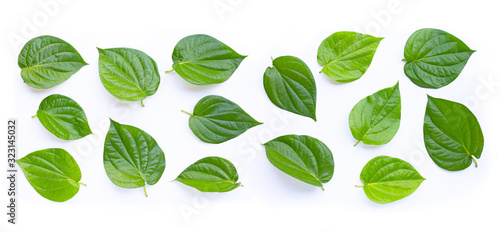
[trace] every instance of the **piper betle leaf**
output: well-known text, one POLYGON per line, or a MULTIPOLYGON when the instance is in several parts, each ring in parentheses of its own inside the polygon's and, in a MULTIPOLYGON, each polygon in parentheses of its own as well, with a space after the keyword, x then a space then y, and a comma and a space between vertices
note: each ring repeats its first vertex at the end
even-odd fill
POLYGON ((188 36, 180 40, 175 47, 172 55, 173 65, 173 69, 185 80, 196 85, 208 85, 221 83, 229 79, 246 56, 239 54, 222 42, 210 36, 201 34, 197 34, 188 36))
POLYGON ((274 139, 264 144, 268 160, 277 168, 287 174, 297 179, 309 184, 323 188, 323 184, 330 181, 334 172, 334 163, 333 156, 329 148, 324 143, 317 139, 306 135, 285 135, 274 139))
POLYGON ((428 96, 428 100, 424 122, 424 139, 426 150, 434 162, 441 168, 451 171, 456 171, 465 169, 470 166, 473 160, 477 168, 477 163, 474 157, 480 159, 484 144, 484 139, 482 131, 478 121, 473 113, 465 106, 459 103, 428 96))
POLYGON ((380 42, 384 38, 375 37, 370 35, 353 32, 342 31, 344 32, 336 32, 325 39, 320 45, 318 49, 317 59, 319 64, 323 66, 322 72, 334 81, 343 83, 357 80, 366 72, 372 61, 373 57, 380 42))
POLYGON ((236 169, 232 163, 228 160, 220 157, 206 157, 197 161, 185 169, 175 180, 204 192, 228 192, 240 186, 238 179, 238 174, 236 169))
POLYGON ((18 64, 21 69, 21 77, 28 86, 39 89, 47 89, 55 86, 65 81, 87 64, 75 48, 65 41, 56 37, 46 35, 34 38, 30 40, 25 44, 20 53, 18 59, 18 64))
POLYGON ((405 46, 404 55, 406 63, 404 67, 405 74, 409 77, 412 82, 421 87, 426 88, 432 88, 436 89, 448 85, 456 79, 462 71, 471 56, 475 51, 470 49, 466 44, 456 37, 442 30, 425 28, 414 32, 407 41, 405 46))
POLYGON ((378 156, 369 161, 364 167, 360 175, 360 178, 364 185, 363 189, 366 195, 371 201, 382 204, 390 203, 406 197, 412 194, 419 186, 425 180, 412 165, 403 160, 387 156, 378 156))
POLYGON ((79 190, 80 186, 81 174, 80 168, 72 156, 65 150, 58 148, 50 148, 33 152, 16 161, 16 162, 22 170, 25 176, 34 189, 43 197, 52 201, 59 202, 63 202, 68 200, 75 196, 79 190))
POLYGON ((247 130, 255 126, 262 124, 254 119, 235 103, 223 97, 214 95, 209 95, 199 100, 195 107, 193 113, 184 112, 190 115, 189 122, 189 126, 193 133, 201 140, 208 143, 218 144, 227 141, 236 137, 243 133, 247 130))
POLYGON ((130 101, 142 101, 147 97, 156 93, 160 83, 160 78, 156 62, 149 56, 143 52, 135 49, 127 48, 118 48, 102 49, 98 48, 99 54, 99 71, 101 82, 110 94, 121 100, 130 101))
POLYGON ((145 184, 152 185, 156 184, 163 174, 165 167, 165 157, 163 152, 155 140, 148 134, 142 130, 132 126, 120 124, 110 119, 110 127, 105 140, 103 160, 106 173, 112 182, 119 187, 128 188, 136 188, 143 187, 147 197, 145 184))
POLYGON ((82 138, 92 133, 87 120, 86 114, 79 104, 69 97, 57 94, 53 94, 42 100, 36 115, 44 127, 58 138, 66 140, 74 140, 82 138))
POLYGON ((278 107, 287 111, 311 118, 316 121, 316 86, 313 74, 305 63, 299 58, 291 56, 282 56, 273 60, 273 67, 268 67, 264 74, 264 88, 270 100, 278 107))
POLYGON ((401 110, 401 103, 399 87, 399 83, 398 83, 392 87, 385 88, 359 101, 352 109, 349 116, 349 126, 352 134, 358 141, 356 145, 360 142, 371 145, 379 145, 388 143, 396 134, 400 126, 401 110))

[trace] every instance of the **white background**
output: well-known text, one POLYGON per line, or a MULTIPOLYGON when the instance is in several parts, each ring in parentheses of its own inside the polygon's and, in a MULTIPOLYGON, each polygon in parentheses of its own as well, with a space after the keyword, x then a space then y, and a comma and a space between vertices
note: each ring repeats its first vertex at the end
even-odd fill
MULTIPOLYGON (((21 1, 3 1, 0 7, 1 35, 1 63, 2 125, 6 127, 6 117, 17 117, 19 121, 18 158, 36 150, 52 147, 64 148, 74 156, 82 169, 82 182, 86 183, 74 198, 64 203, 51 202, 38 195, 21 174, 18 180, 18 225, 6 224, 6 215, 1 213, 0 231, 88 231, 92 229, 119 231, 272 231, 417 231, 442 229, 448 231, 497 231, 500 213, 499 138, 498 133, 500 113, 498 109, 500 84, 498 66, 498 24, 500 17, 493 1, 405 1, 401 0, 331 1, 210 0, 144 1, 88 1, 25 0, 21 1), (466 104, 476 115, 483 129, 485 144, 478 168, 470 167, 464 171, 454 172, 445 171, 434 164, 425 151, 422 130, 427 94, 466 104), (144 196, 142 189, 124 189, 113 185, 106 175, 102 163, 104 138, 109 126, 109 118, 143 129, 155 138, 166 154, 167 165, 163 176, 155 186, 147 186, 149 197, 144 196), (460 38, 471 48, 477 50, 459 77, 449 85, 437 90, 419 88, 404 75, 402 58, 405 41, 414 31, 428 27, 443 29, 460 38), (171 53, 178 40, 186 36, 199 33, 208 34, 224 42, 241 54, 249 55, 229 80, 221 84, 207 87, 192 86, 174 73, 166 74, 162 72, 171 69, 171 53), (108 93, 100 82, 98 72, 98 53, 96 48, 127 47, 142 50, 157 61, 162 79, 157 93, 144 101, 144 108, 137 102, 121 102, 108 93), (335 172, 332 180, 325 185, 325 191, 298 181, 277 170, 267 160, 261 143, 284 134, 305 134, 318 138, 327 144, 334 154, 335 172), (23 83, 16 57, 26 41, 40 35, 53 35, 61 38, 73 45, 90 65, 84 67, 67 81, 49 90, 34 90, 23 83), (292 55, 303 59, 314 73, 318 90, 317 111, 318 122, 280 110, 268 100, 262 84, 263 73, 271 63, 271 57, 292 55), (318 71, 322 68, 316 62, 316 51, 322 40, 331 34, 344 29, 383 37, 370 68, 360 80, 345 84, 335 84, 318 71), (399 80, 402 97, 402 121, 399 131, 391 142, 381 146, 353 145, 355 141, 348 127, 348 113, 359 100, 381 89, 394 85, 399 80), (198 100, 209 94, 221 95, 235 102, 263 124, 230 141, 217 145, 203 143, 189 131, 188 117, 179 110, 191 111, 198 100), (408 198, 386 205, 379 205, 368 200, 361 189, 353 186, 360 183, 359 174, 365 163, 377 155, 389 155, 409 161, 427 180, 408 198), (78 141, 62 141, 45 130, 37 119, 32 119, 42 98, 55 93, 66 95, 76 100, 85 110, 94 134, 78 141), (200 158, 213 155, 224 157, 236 163, 243 187, 224 194, 204 194, 172 180, 186 167, 200 158)), ((0 211, 6 211, 7 200, 5 178, 1 177, 0 211)), ((1 153, 0 167, 6 167, 5 151, 1 153)), ((0 142, 4 151, 6 142, 0 142)))

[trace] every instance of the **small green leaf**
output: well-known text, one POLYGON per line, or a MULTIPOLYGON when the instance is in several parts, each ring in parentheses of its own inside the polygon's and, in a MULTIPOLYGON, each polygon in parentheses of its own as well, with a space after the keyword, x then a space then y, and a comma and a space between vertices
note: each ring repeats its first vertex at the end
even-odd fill
POLYGON ((334 163, 333 156, 329 148, 324 143, 317 139, 306 135, 286 135, 274 139, 264 144, 268 160, 277 168, 287 174, 306 183, 323 188, 323 184, 330 181, 334 172, 334 163))
POLYGON ((473 161, 477 164, 473 157, 480 159, 484 144, 484 137, 479 123, 473 113, 465 106, 461 104, 443 99, 435 98, 428 96, 428 100, 424 122, 424 140, 427 151, 434 162, 441 168, 451 171, 456 171, 465 169, 470 166, 473 161))
POLYGON ((219 157, 206 157, 197 161, 185 169, 175 180, 204 192, 228 192, 240 186, 238 179, 238 174, 235 167, 229 160, 219 157))
POLYGON ((436 29, 425 28, 414 32, 407 41, 404 52, 405 61, 407 62, 404 67, 405 74, 409 77, 412 82, 421 87, 426 88, 432 88, 436 89, 448 85, 456 79, 464 68, 470 57, 475 51, 470 49, 466 44, 456 37, 444 31, 436 29))
POLYGON ((172 67, 184 80, 196 85, 208 85, 221 83, 229 79, 246 56, 241 55, 220 41, 210 36, 201 34, 197 34, 188 36, 180 40, 175 47, 172 55, 172 59, 174 63, 172 67))
POLYGON ((273 67, 268 67, 264 74, 264 88, 270 100, 277 106, 282 109, 304 116, 309 117, 316 121, 316 86, 314 77, 307 65, 299 58, 291 56, 282 56, 273 60, 273 67))
POLYGON ((236 137, 243 133, 247 130, 255 126, 262 124, 254 119, 235 103, 223 97, 214 95, 209 95, 199 100, 194 109, 193 114, 182 111, 190 115, 189 122, 189 126, 193 133, 201 140, 208 143, 218 144, 227 141, 236 137))
POLYGON ((22 170, 25 176, 29 182, 38 193, 45 198, 57 202, 63 202, 68 200, 75 196, 79 190, 80 186, 81 174, 79 166, 70 154, 64 150, 57 147, 33 152, 16 161, 16 162, 22 170))
POLYGON ((109 130, 105 139, 104 152, 103 156, 105 171, 112 182, 119 187, 128 188, 136 188, 143 187, 145 192, 145 184, 152 185, 156 184, 163 174, 165 167, 165 157, 162 150, 151 136, 142 130, 132 126, 120 124, 110 119, 111 122, 109 130))
POLYGON ((401 103, 399 87, 399 83, 398 83, 392 87, 383 89, 359 101, 352 109, 349 116, 349 126, 353 136, 358 140, 358 144, 361 141, 366 144, 375 145, 387 144, 395 135, 399 129, 401 116, 401 103))
POLYGON ((317 59, 319 64, 323 66, 322 72, 336 82, 351 82, 360 78, 366 71, 370 65, 377 48, 380 42, 383 38, 374 37, 370 35, 353 32, 344 32, 336 32, 325 39, 321 44, 318 49, 317 59))
POLYGON ((86 114, 77 102, 70 98, 59 94, 54 94, 47 97, 41 102, 36 115, 44 127, 58 138, 66 140, 74 140, 82 138, 92 133, 87 120, 86 114))
POLYGON ((98 48, 99 54, 99 73, 101 81, 104 86, 112 95, 121 100, 128 101, 142 101, 148 96, 155 94, 160 84, 160 78, 156 62, 149 56, 143 52, 135 49, 127 48, 118 48, 102 49, 98 48))
POLYGON ((419 186, 425 180, 412 165, 403 160, 387 156, 378 156, 369 161, 364 167, 360 175, 360 179, 364 184, 363 189, 366 195, 371 201, 382 204, 390 203, 402 199, 412 194, 419 186))
POLYGON ((21 76, 26 84, 31 87, 39 89, 47 89, 55 86, 65 81, 87 64, 75 48, 65 41, 56 37, 46 35, 44 36, 40 36, 32 39, 25 44, 18 57, 18 64, 21 69, 21 76))

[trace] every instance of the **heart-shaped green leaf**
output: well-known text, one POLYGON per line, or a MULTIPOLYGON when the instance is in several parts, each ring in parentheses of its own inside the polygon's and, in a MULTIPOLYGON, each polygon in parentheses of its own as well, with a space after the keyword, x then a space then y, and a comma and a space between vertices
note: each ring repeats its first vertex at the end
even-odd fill
POLYGON ((65 81, 87 64, 75 48, 65 41, 56 37, 46 35, 34 38, 30 40, 25 44, 18 57, 18 64, 21 69, 21 76, 26 84, 33 88, 46 89, 53 87, 65 81))
POLYGON ((174 63, 172 67, 184 80, 196 85, 205 85, 221 83, 229 79, 246 56, 241 55, 220 41, 210 36, 201 34, 197 34, 188 36, 180 40, 175 47, 172 55, 172 59, 174 63))
POLYGON ((197 161, 185 169, 175 180, 204 192, 228 192, 240 186, 238 179, 238 174, 236 169, 232 163, 228 160, 220 157, 206 157, 197 161))
POLYGON ((412 82, 421 87, 426 88, 440 88, 449 84, 457 78, 467 63, 469 58, 475 51, 470 49, 466 44, 456 37, 442 30, 425 28, 427 29, 421 29, 413 33, 407 41, 404 52, 405 61, 407 62, 404 67, 405 74, 409 77, 412 82))
POLYGON ((314 77, 307 65, 299 58, 291 56, 282 56, 273 60, 273 67, 268 67, 264 74, 264 88, 270 100, 277 106, 282 109, 304 116, 309 117, 316 121, 316 86, 314 77))
POLYGON ((366 195, 371 201, 382 204, 390 203, 406 197, 412 194, 420 185, 425 180, 412 165, 403 160, 387 156, 378 156, 369 161, 364 167, 360 175, 360 178, 364 185, 363 189, 366 195))
POLYGON ((383 89, 359 101, 352 109, 349 116, 349 126, 352 134, 358 141, 356 145, 361 141, 366 144, 375 145, 387 144, 395 135, 399 129, 401 114, 401 103, 399 87, 399 82, 395 86, 383 89))
POLYGON ((480 159, 484 144, 484 139, 481 128, 474 114, 465 106, 459 103, 428 96, 428 100, 424 122, 424 138, 426 150, 434 162, 440 167, 447 170, 454 171, 462 170, 470 166, 473 160, 477 168, 477 163, 473 156, 480 159))
POLYGON ((329 148, 324 143, 317 139, 306 135, 286 135, 274 139, 264 144, 268 160, 277 168, 287 174, 306 183, 323 188, 323 184, 330 181, 334 172, 334 163, 333 156, 329 148))
POLYGON ((85 113, 78 103, 69 97, 57 94, 54 94, 47 97, 41 102, 36 115, 42 124, 46 129, 57 137, 66 140, 74 140, 82 138, 92 133, 88 123, 87 118, 85 113))
POLYGON ((103 155, 105 171, 112 182, 119 187, 128 188, 136 188, 143 187, 147 197, 145 184, 152 185, 156 184, 163 174, 165 167, 165 157, 162 150, 151 136, 142 130, 132 126, 120 124, 110 119, 111 123, 105 140, 104 151, 103 155))
POLYGON ((155 94, 160 84, 160 78, 156 62, 149 56, 143 52, 135 49, 127 48, 118 48, 102 49, 98 48, 99 54, 99 72, 101 81, 104 86, 112 95, 121 100, 130 101, 142 101, 148 96, 155 94))
POLYGON ((324 39, 318 49, 317 59, 319 64, 323 66, 322 72, 336 82, 351 82, 360 78, 366 71, 370 65, 377 48, 380 42, 383 38, 374 37, 370 35, 353 32, 342 31, 344 32, 337 32, 324 39))
POLYGON ((255 126, 262 124, 254 119, 235 103, 223 97, 214 95, 209 95, 199 100, 194 109, 193 114, 182 111, 190 115, 189 122, 189 126, 193 133, 201 140, 208 143, 218 144, 227 141, 236 137, 243 133, 247 130, 255 126))
POLYGON ((16 161, 16 162, 22 170, 26 178, 36 191, 43 197, 56 202, 63 202, 68 200, 75 196, 79 190, 80 186, 81 174, 80 168, 72 156, 65 150, 58 148, 50 148, 33 152, 16 161))

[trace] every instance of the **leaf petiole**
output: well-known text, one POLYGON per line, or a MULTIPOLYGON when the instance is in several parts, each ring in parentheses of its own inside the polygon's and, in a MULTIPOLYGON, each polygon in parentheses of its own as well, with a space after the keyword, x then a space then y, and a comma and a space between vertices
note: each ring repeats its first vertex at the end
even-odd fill
POLYGON ((144 103, 143 105, 143 100, 140 101, 142 107, 145 107, 144 103))
POLYGON ((354 146, 358 145, 361 141, 362 140, 358 140, 354 145, 354 146))
POLYGON ((476 169, 478 166, 478 164, 475 158, 473 158, 475 157, 471 155, 472 160, 474 161, 476 169))
POLYGON ((355 187, 364 187, 364 185, 355 185, 355 187))
POLYGON ((143 188, 145 196, 148 197, 148 196, 145 185, 144 184, 143 188))
POLYGON ((30 118, 34 118, 38 116, 37 115, 34 115, 30 118))
POLYGON ((85 186, 86 188, 87 185, 81 182, 78 182, 79 184, 85 186))
POLYGON ((183 110, 180 111, 184 113, 185 113, 191 116, 195 116, 194 115, 190 113, 183 110))

